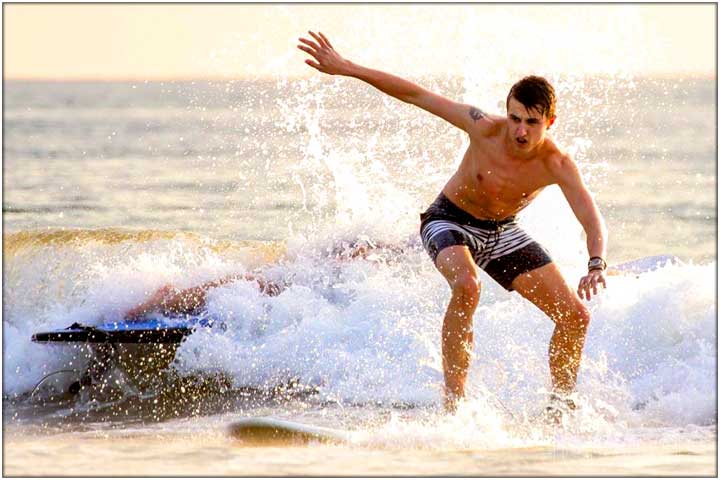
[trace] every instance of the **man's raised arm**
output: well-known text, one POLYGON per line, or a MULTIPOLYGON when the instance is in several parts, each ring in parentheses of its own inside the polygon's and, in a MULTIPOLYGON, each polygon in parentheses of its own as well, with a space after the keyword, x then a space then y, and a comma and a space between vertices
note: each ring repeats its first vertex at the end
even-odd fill
POLYGON ((325 35, 321 33, 307 32, 313 37, 315 41, 304 38, 298 39, 303 45, 297 45, 299 49, 311 55, 315 60, 308 59, 304 62, 321 72, 332 75, 340 75, 354 77, 366 82, 383 92, 407 103, 413 104, 442 118, 459 128, 468 132, 489 125, 487 115, 482 111, 472 106, 456 102, 428 90, 414 83, 391 74, 357 65, 340 56, 335 50, 325 35))

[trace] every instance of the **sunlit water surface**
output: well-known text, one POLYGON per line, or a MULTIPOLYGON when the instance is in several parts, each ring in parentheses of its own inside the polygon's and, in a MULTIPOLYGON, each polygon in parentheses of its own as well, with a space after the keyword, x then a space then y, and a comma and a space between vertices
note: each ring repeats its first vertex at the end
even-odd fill
MULTIPOLYGON (((488 475, 619 474, 687 475, 715 473, 717 346, 714 80, 557 77, 559 119, 552 133, 576 158, 608 221, 612 264, 654 255, 676 256, 642 273, 610 277, 607 290, 589 303, 593 318, 577 391, 581 411, 563 430, 544 430, 531 420, 542 408, 548 386, 546 349, 553 325, 532 306, 483 277, 483 298, 475 317, 475 357, 469 380, 469 399, 455 418, 439 414, 441 388, 440 323, 448 297, 447 287, 422 250, 417 239, 418 213, 433 199, 458 163, 467 138, 453 127, 348 79, 162 83, 5 83, 3 331, 4 473, 34 475, 119 475, 448 474, 488 475), (168 371, 172 379, 148 398, 108 404, 33 405, 28 399, 35 385, 50 372, 81 367, 86 357, 78 349, 32 344, 32 332, 116 318, 165 282, 186 287, 224 275, 252 270, 292 283, 279 297, 264 297, 253 282, 238 281, 210 291, 207 310, 227 323, 227 331, 196 332, 182 345, 168 371), (352 440, 344 445, 250 446, 225 434, 230 420, 254 415, 270 415, 352 430, 352 440), (336 253, 358 238, 393 247, 366 258, 338 259, 336 253)), ((558 189, 549 187, 521 217, 526 229, 547 246, 571 284, 581 276, 586 258, 581 230, 558 189)), ((486 86, 451 77, 418 80, 453 97, 494 110, 512 82, 490 81, 486 86)))

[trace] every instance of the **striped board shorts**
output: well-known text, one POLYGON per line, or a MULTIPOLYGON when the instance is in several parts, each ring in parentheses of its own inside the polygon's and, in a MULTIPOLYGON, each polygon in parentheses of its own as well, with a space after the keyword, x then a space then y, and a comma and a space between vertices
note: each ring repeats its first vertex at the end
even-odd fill
POLYGON ((508 291, 513 291, 512 282, 519 275, 551 263, 552 259, 547 251, 518 225, 516 217, 512 217, 499 221, 478 219, 454 204, 442 192, 425 212, 421 214, 420 236, 424 247, 435 264, 439 252, 450 246, 464 245, 468 247, 476 264, 508 291))

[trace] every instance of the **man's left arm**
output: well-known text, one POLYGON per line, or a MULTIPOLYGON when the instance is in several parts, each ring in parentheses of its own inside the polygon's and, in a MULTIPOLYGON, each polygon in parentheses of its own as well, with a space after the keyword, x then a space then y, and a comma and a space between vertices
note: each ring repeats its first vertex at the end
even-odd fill
POLYGON ((587 247, 590 259, 587 275, 582 277, 578 286, 578 293, 581 298, 591 299, 591 293, 597 295, 599 283, 606 287, 604 271, 606 267, 605 259, 607 248, 607 229, 603 218, 593 198, 584 183, 576 164, 570 157, 563 155, 557 165, 555 173, 560 187, 570 206, 585 232, 587 237, 587 247))

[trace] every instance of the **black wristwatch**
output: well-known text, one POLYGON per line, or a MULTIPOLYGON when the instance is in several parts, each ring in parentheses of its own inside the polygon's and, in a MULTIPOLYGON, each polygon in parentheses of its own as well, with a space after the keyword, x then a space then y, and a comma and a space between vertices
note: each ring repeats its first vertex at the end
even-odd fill
POLYGON ((593 271, 597 270, 604 271, 607 267, 607 265, 604 259, 600 257, 591 257, 588 263, 588 271, 593 271))

